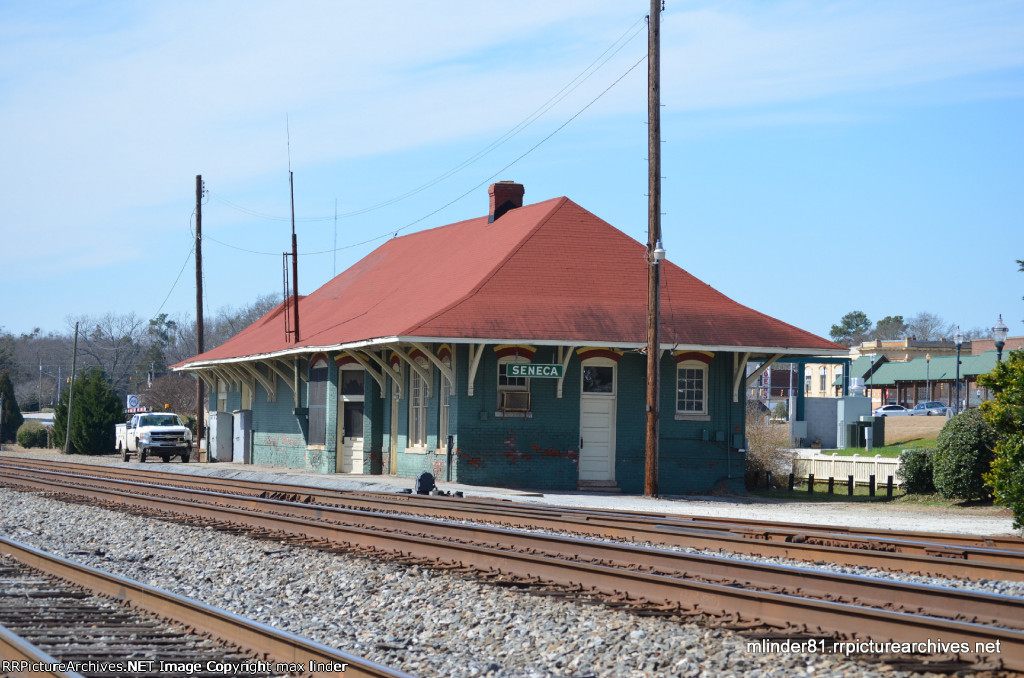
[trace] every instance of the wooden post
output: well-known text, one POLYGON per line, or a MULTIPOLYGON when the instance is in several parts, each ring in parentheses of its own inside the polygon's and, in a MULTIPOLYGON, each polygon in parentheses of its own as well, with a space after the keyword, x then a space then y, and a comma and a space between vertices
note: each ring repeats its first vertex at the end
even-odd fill
POLYGON ((869 475, 869 496, 874 497, 876 488, 876 475, 869 475))
POLYGON ((854 489, 855 485, 854 476, 849 474, 848 479, 848 496, 852 497, 854 493, 854 489))
POLYGON ((79 323, 76 321, 73 348, 72 372, 70 379, 70 387, 68 408, 66 422, 66 433, 64 450, 64 454, 70 453, 70 441, 72 422, 74 387, 77 358, 77 346, 79 323))
POLYGON ((790 492, 794 492, 795 482, 795 474, 790 472, 788 480, 788 489, 790 492))
POLYGON ((651 0, 649 18, 648 75, 649 158, 648 245, 648 306, 647 331, 647 410, 645 444, 645 496, 655 497, 659 495, 659 421, 660 355, 659 320, 660 267, 652 255, 661 236, 660 218, 661 214, 660 186, 660 15, 662 0, 651 0))
POLYGON ((769 492, 772 488, 773 474, 769 469, 766 473, 766 485, 769 492))
POLYGON ((835 479, 831 475, 828 479, 828 494, 833 496, 834 492, 834 485, 835 479))
MULTIPOLYGON (((201 175, 196 175, 196 226, 195 249, 196 279, 196 355, 204 353, 204 325, 201 237, 202 221, 201 211, 203 192, 203 183, 201 175)), ((196 427, 195 448, 196 458, 198 461, 200 441, 204 438, 205 383, 202 378, 196 377, 196 427)))
POLYGON ((814 474, 808 474, 808 488, 807 490, 808 494, 813 494, 814 490, 814 485, 815 479, 814 474))
POLYGON ((893 476, 889 475, 887 478, 887 499, 892 499, 893 495, 893 476))

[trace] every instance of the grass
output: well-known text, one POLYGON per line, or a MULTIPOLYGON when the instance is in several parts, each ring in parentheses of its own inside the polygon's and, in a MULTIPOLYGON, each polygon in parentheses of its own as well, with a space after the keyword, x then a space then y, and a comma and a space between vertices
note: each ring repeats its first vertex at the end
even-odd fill
POLYGON ((936 437, 916 437, 900 440, 896 440, 890 445, 879 447, 874 447, 871 451, 867 451, 863 448, 848 448, 840 450, 829 451, 825 454, 830 454, 835 451, 840 456, 852 456, 855 454, 872 457, 876 455, 880 455, 887 458, 898 458, 903 449, 934 449, 936 445, 936 437))

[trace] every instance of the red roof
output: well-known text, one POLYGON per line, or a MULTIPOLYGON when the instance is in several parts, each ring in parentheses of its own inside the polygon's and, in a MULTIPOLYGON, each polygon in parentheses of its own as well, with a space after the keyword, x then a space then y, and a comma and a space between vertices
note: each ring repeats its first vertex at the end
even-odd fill
MULTIPOLYGON (((310 295, 299 298, 301 342, 286 342, 280 306, 221 346, 185 361, 182 366, 194 363, 343 346, 393 338, 496 340, 573 345, 643 346, 646 342, 647 277, 646 247, 564 197, 511 210, 490 224, 486 216, 392 239, 310 295)), ((798 352, 847 353, 843 347, 736 303, 667 260, 662 262, 661 340, 664 345, 686 348, 786 349, 798 352)))

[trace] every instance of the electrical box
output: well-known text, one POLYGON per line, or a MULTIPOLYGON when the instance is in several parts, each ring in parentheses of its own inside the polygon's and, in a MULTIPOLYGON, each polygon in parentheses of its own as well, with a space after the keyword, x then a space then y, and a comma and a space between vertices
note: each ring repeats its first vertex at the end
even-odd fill
POLYGON ((232 414, 227 412, 210 412, 208 421, 209 433, 209 442, 208 459, 215 461, 231 461, 232 457, 233 434, 232 436, 233 421, 232 414))
POLYGON ((232 461, 238 463, 251 464, 251 442, 252 410, 237 410, 233 412, 233 432, 232 461))

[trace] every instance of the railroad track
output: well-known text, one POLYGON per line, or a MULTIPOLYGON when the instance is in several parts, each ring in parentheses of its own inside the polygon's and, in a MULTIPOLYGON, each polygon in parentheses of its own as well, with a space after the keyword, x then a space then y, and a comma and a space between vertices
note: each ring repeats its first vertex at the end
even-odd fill
POLYGON ((0 537, 0 661, 2 675, 97 676, 206 676, 245 675, 253 678, 296 675, 412 678, 405 674, 175 594, 64 559, 17 542, 0 537))
MULTIPOLYGON (((170 516, 181 516, 194 523, 249 531, 314 546, 357 549, 461 571, 480 573, 524 586, 559 586, 566 590, 680 615, 709 615, 766 637, 822 635, 846 640, 868 638, 881 642, 924 643, 938 639, 958 643, 959 654, 980 666, 999 666, 1024 671, 1024 599, 762 564, 558 535, 530 533, 501 527, 453 523, 432 518, 399 515, 203 490, 37 470, 6 468, 5 481, 26 488, 170 516)), ((419 498, 443 504, 447 498, 419 498)), ((1015 567, 990 563, 986 567, 1015 567)))
MULTIPOLYGON (((961 579, 994 579, 1024 581, 1024 539, 1011 536, 982 536, 900 531, 872 531, 863 529, 660 514, 585 510, 493 500, 352 492, 311 488, 292 484, 230 480, 146 470, 146 479, 170 486, 363 510, 499 525, 516 529, 541 529, 583 536, 616 539, 676 547, 721 551, 758 557, 773 557, 810 562, 829 562, 845 566, 876 568, 895 572, 961 579)), ((0 457, 0 469, 44 469, 75 475, 139 480, 139 470, 93 465, 0 457)))

